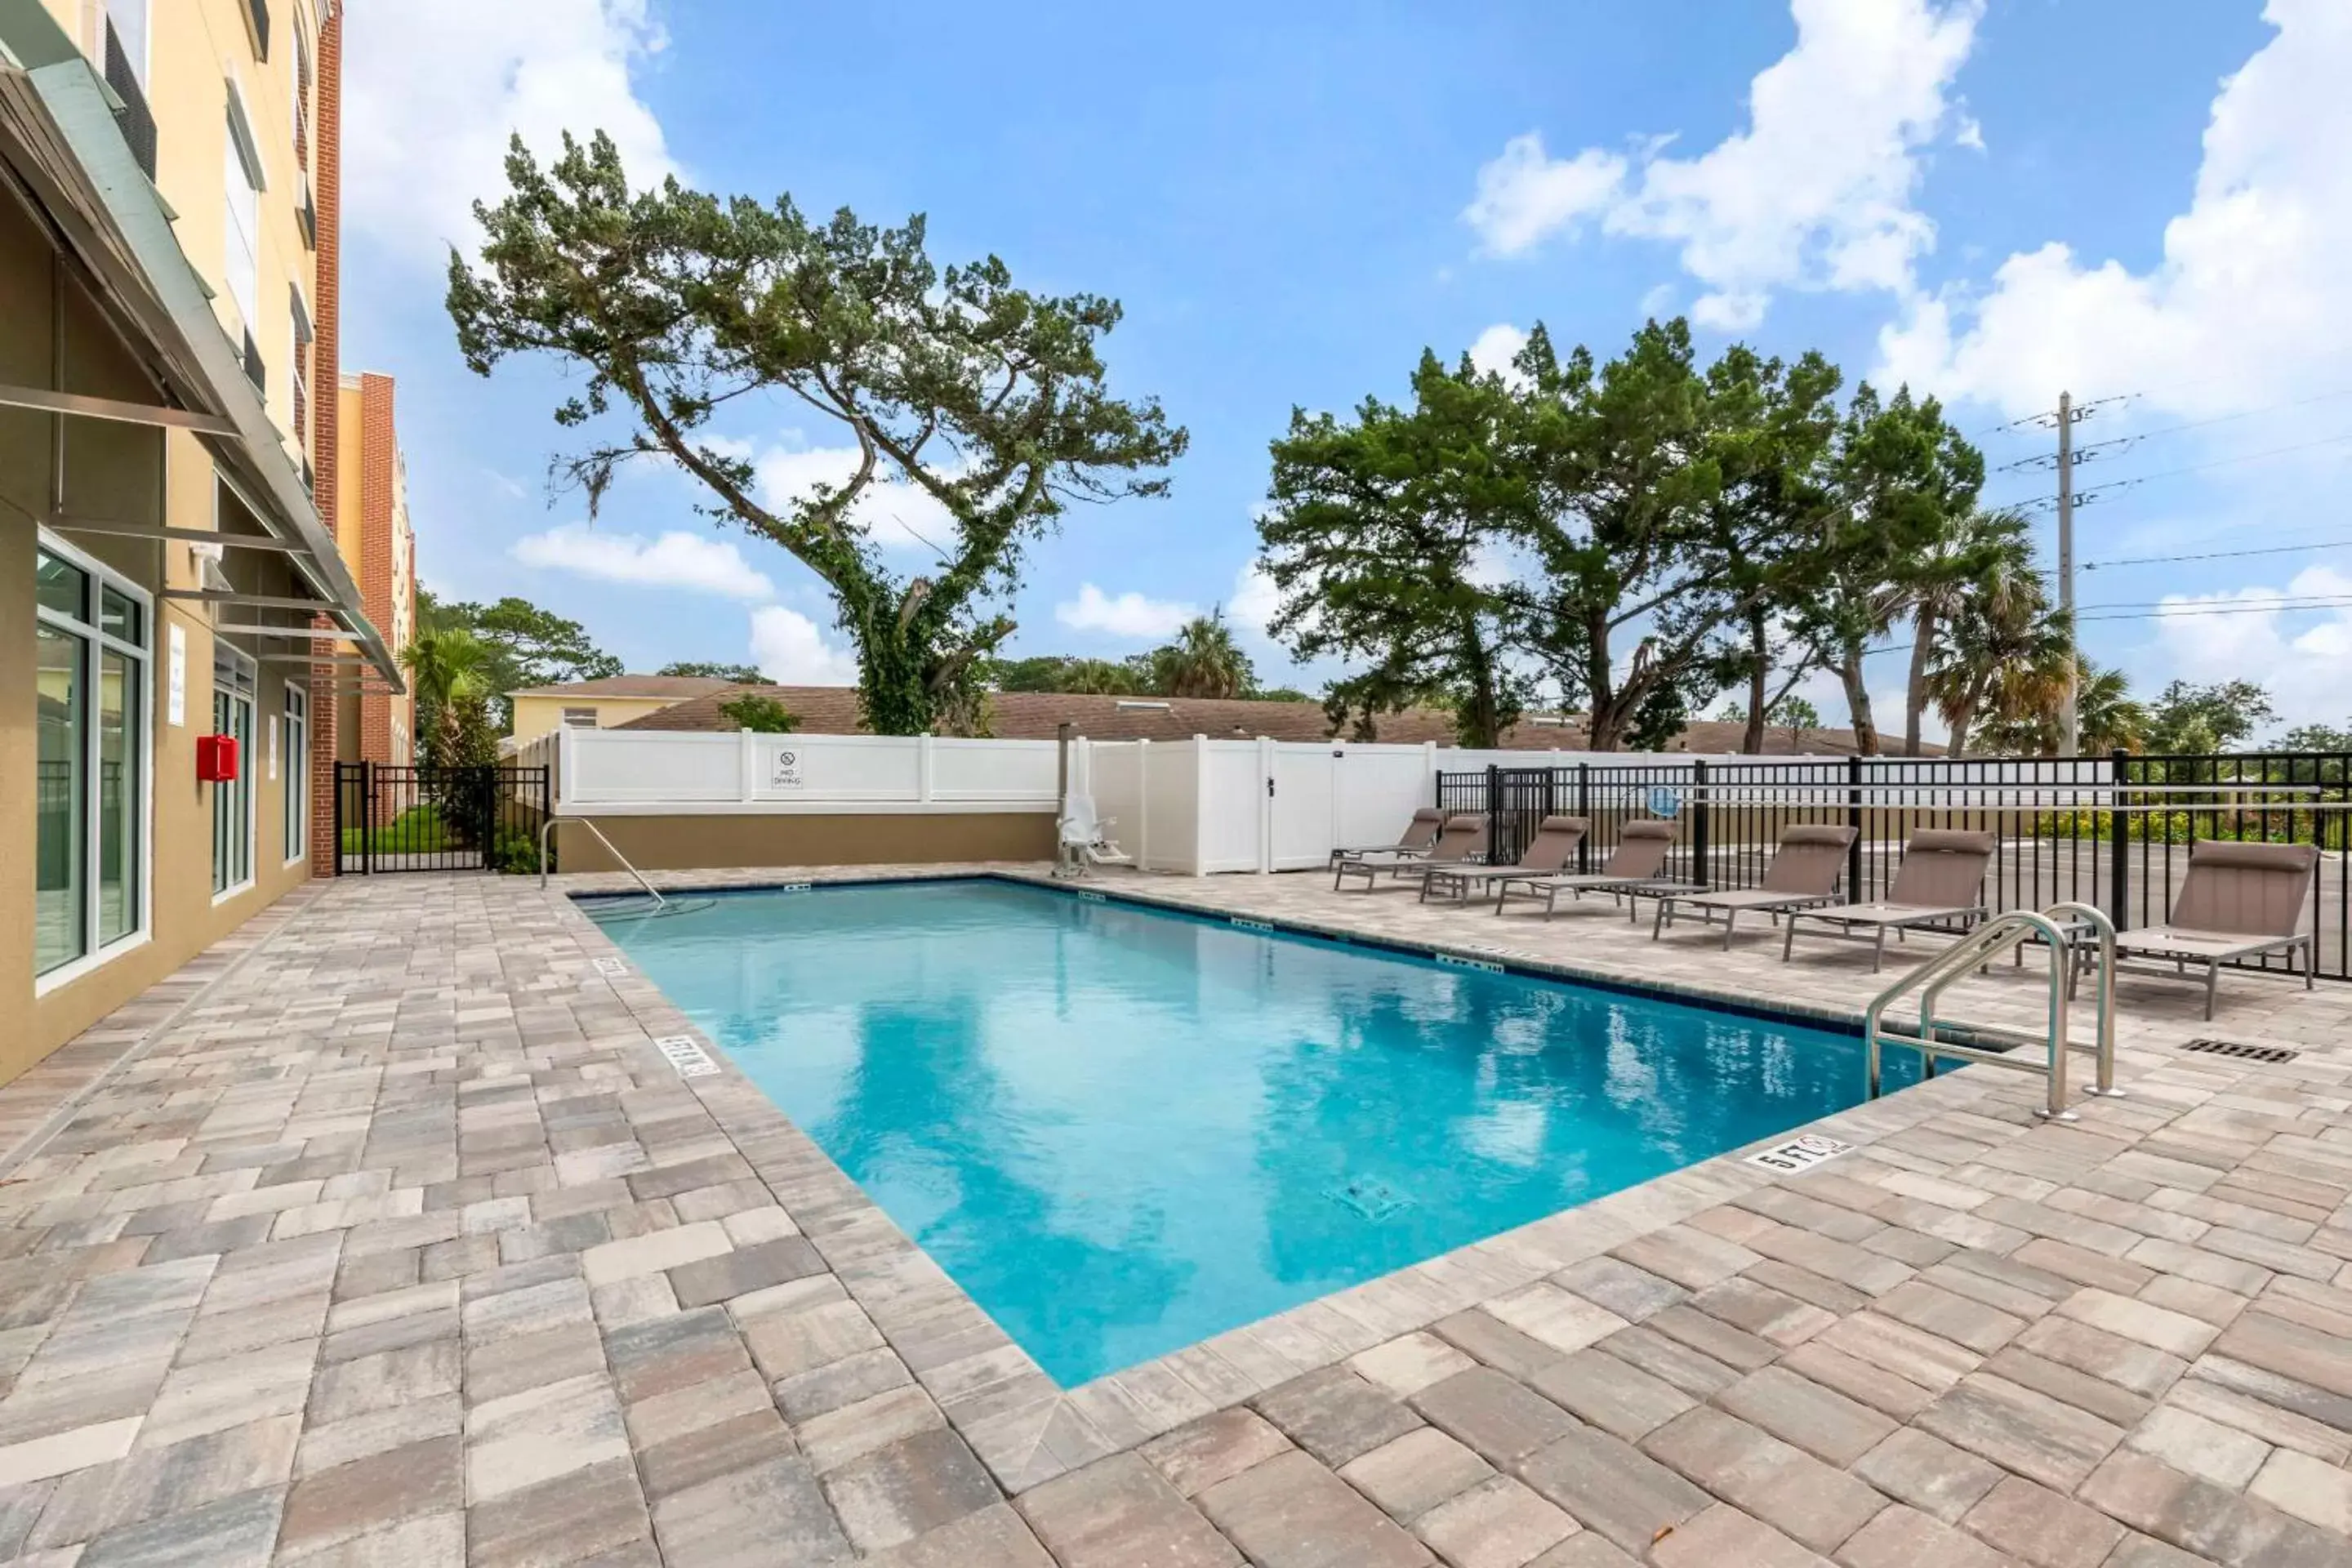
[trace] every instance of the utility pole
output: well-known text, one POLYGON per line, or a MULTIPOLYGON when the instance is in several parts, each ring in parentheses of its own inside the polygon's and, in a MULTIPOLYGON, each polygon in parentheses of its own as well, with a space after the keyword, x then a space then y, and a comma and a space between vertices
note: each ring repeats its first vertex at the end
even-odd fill
MULTIPOLYGON (((2074 609, 2074 491, 2072 426, 2075 419, 2070 394, 2062 390, 2057 407, 2057 502, 2060 602, 2072 628, 2074 609)), ((2079 654, 2068 665, 2061 729, 2061 753, 2069 758, 2078 754, 2078 710, 2079 654)))

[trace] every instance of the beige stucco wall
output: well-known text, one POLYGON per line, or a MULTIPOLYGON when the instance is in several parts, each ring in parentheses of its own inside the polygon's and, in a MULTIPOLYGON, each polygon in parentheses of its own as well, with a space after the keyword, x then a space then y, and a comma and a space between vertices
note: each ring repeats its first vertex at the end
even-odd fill
MULTIPOLYGON (((260 665, 249 767, 255 798, 253 885, 215 903, 211 889, 211 787, 194 779, 195 739, 210 728, 215 612, 184 603, 154 603, 145 710, 152 737, 150 907, 146 938, 72 980, 41 992, 34 975, 36 725, 33 567, 37 519, 47 516, 214 527, 216 490, 211 457, 193 435, 0 407, 0 1082, 6 1081, 194 956, 304 879, 308 863, 285 864, 282 849, 288 769, 281 728, 277 780, 267 778, 269 720, 283 716, 287 665, 260 665), (168 625, 186 636, 186 722, 171 726, 166 710, 168 625)), ((293 150, 292 26, 317 37, 310 5, 274 3, 270 59, 255 62, 240 0, 159 0, 152 8, 148 95, 158 126, 158 187, 179 216, 174 229, 193 266, 215 289, 225 325, 235 316, 224 282, 226 79, 236 77, 265 163, 255 332, 267 365, 267 405, 282 429, 292 425, 292 282, 314 307, 313 262, 295 216, 302 190, 293 150)), ((70 286, 57 307, 62 268, 43 235, 13 200, 0 201, 0 381, 152 403, 156 395, 91 304, 70 286)), ((200 571, 186 544, 68 532, 63 541, 149 590, 198 585, 200 571)), ((236 587, 262 595, 289 592, 288 567, 277 555, 232 551, 223 568, 236 587)), ((95 47, 98 6, 88 0, 47 0, 51 14, 86 50, 95 47)), ((247 640, 248 653, 287 652, 302 645, 247 640)))
MULTIPOLYGON (((1046 860, 1053 857, 1055 819, 1052 812, 1021 813, 824 815, 722 814, 671 816, 611 816, 594 817, 595 826, 640 870, 741 867, 800 867, 1046 860)), ((558 861, 564 871, 614 871, 622 868, 584 829, 558 827, 558 861)))
POLYGON ((560 728, 565 709, 593 707, 598 712, 598 728, 608 729, 673 705, 678 699, 599 697, 552 698, 517 696, 513 699, 514 716, 513 737, 520 744, 560 728))

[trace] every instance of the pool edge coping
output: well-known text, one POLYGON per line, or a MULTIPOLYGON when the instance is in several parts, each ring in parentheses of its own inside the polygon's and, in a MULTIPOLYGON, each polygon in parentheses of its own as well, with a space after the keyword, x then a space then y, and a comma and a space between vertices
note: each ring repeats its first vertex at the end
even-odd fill
MULTIPOLYGON (((684 1033, 707 1049, 720 1071, 684 1079, 957 1432, 1013 1497, 1090 1463, 1461 1313, 1528 1295, 1552 1274, 1782 1179, 1747 1162, 1750 1152, 1811 1133, 1861 1149, 1942 1114, 1981 1106, 1990 1090, 2023 1088, 2009 1075, 1942 1075, 1784 1131, 1065 1389, 628 957, 580 905, 606 890, 550 887, 562 915, 629 965, 625 974, 603 975, 651 1041, 684 1033), (926 1319, 946 1315, 936 1300, 910 1313, 901 1309, 923 1284, 986 1326, 988 1342, 940 1362, 908 1356, 926 1319), (1010 1353, 1013 1368, 977 1385, 939 1375, 984 1358, 1002 1367, 1010 1353)), ((1860 1016, 1831 1008, 1758 1007, 1700 987, 1639 983, 1520 954, 1515 967, 1530 975, 1858 1034, 1860 1016)), ((667 893, 730 893, 830 886, 991 879, 1076 892, 1047 871, 999 864, 972 868, 829 875, 782 882, 666 886, 667 893)), ((1495 950, 1408 942, 1308 922, 1249 915, 1258 926, 1419 957, 1446 951, 1492 961, 1495 950)), ((1211 919, 1228 919, 1233 910, 1172 897, 1096 888, 1106 899, 1211 919)))

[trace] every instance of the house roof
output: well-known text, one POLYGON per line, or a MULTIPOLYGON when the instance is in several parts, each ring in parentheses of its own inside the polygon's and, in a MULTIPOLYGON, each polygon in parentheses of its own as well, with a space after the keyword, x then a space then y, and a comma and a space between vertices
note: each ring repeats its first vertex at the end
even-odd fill
MULTIPOLYGON (((1122 698, 1110 695, 999 692, 992 698, 992 734, 1007 739, 1052 739, 1065 721, 1081 736, 1104 741, 1266 737, 1279 741, 1318 742, 1332 738, 1335 730, 1320 703, 1249 700, 1122 698)), ((634 731, 725 731, 736 727, 719 713, 719 706, 743 691, 772 696, 798 719, 800 732, 822 734, 862 732, 856 689, 842 687, 754 686, 717 683, 721 687, 614 726, 634 731)), ((1456 744, 1453 715, 1438 710, 1415 709, 1381 717, 1376 738, 1381 742, 1456 744)), ((1580 718, 1524 720, 1501 736, 1503 749, 1582 750, 1588 734, 1580 718)), ((1850 730, 1807 728, 1800 734, 1780 725, 1766 730, 1766 753, 1851 753, 1854 748, 1850 730)), ((1745 727, 1738 723, 1702 720, 1688 725, 1671 749, 1710 753, 1738 752, 1745 727)))
POLYGON ((680 701, 736 689, 739 683, 722 678, 646 675, 623 675, 522 689, 507 693, 509 698, 623 698, 680 701))

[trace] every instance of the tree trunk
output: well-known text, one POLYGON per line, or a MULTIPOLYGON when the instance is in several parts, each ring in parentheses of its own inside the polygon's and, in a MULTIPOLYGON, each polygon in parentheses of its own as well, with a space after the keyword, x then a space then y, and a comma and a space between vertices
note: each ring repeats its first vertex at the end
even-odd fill
POLYGON ((1922 718, 1927 703, 1927 673, 1932 644, 1937 629, 1937 618, 1932 610, 1923 607, 1916 614, 1906 696, 1905 755, 1920 757, 1922 718))
POLYGON ((1971 697, 1960 703, 1950 717, 1948 755, 1953 758, 1965 756, 1976 704, 1971 697))
POLYGON ((1499 747, 1498 705, 1496 694, 1494 659, 1477 631, 1475 621, 1465 628, 1463 650, 1470 679, 1470 708, 1457 718, 1457 737, 1465 746, 1476 749, 1496 749, 1499 747))
POLYGON ((1751 665, 1747 718, 1740 751, 1746 754, 1760 754, 1764 750, 1768 712, 1770 705, 1768 694, 1769 670, 1767 648, 1767 629, 1764 616, 1759 613, 1749 616, 1749 635, 1751 665))
POLYGON ((1622 695, 1615 690, 1608 642, 1609 629, 1605 616, 1586 627, 1588 672, 1586 682, 1589 708, 1588 749, 1597 752, 1616 752, 1628 715, 1622 695))
POLYGON ((1863 651, 1858 645, 1844 649, 1841 658, 1839 672, 1847 697, 1857 755, 1874 757, 1882 754, 1880 737, 1875 726, 1864 668, 1863 651))

